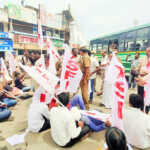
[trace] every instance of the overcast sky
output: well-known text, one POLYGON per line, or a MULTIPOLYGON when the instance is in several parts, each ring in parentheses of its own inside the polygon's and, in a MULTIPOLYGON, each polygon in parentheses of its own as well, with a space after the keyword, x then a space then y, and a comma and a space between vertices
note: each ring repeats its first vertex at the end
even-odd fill
POLYGON ((59 12, 67 7, 67 4, 71 3, 71 7, 72 13, 74 17, 80 26, 82 32, 87 40, 89 40, 93 38, 101 36, 101 35, 118 31, 129 28, 134 26, 134 22, 137 22, 139 25, 147 23, 150 23, 150 0, 25 0, 28 1, 33 1, 33 3, 44 2, 46 5, 49 11, 53 13, 58 12, 59 12))
POLYGON ((57 12, 65 8, 69 2, 71 5, 72 13, 80 26, 83 33, 86 39, 90 40, 91 39, 102 35, 103 34, 107 34, 132 27, 135 25, 135 22, 139 24, 139 25, 147 23, 150 23, 150 0, 44 0, 46 4, 50 4, 45 6, 49 7, 50 8, 48 9, 54 12, 57 12))

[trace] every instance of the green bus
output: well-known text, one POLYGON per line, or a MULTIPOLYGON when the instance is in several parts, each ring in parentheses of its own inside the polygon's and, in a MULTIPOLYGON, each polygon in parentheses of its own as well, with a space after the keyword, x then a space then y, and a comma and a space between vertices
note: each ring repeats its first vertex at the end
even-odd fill
POLYGON ((99 61, 101 59, 101 55, 100 53, 102 49, 104 49, 108 51, 109 53, 110 47, 113 43, 116 44, 117 44, 119 53, 118 54, 118 55, 121 59, 126 69, 126 73, 130 71, 130 63, 126 62, 126 57, 129 53, 130 54, 132 58, 136 52, 140 53, 140 57, 144 56, 145 54, 145 49, 150 46, 150 22, 149 24, 139 25, 141 26, 136 26, 132 28, 118 32, 110 34, 100 37, 93 39, 90 42, 90 49, 94 51, 96 51, 96 55, 99 57, 99 61))

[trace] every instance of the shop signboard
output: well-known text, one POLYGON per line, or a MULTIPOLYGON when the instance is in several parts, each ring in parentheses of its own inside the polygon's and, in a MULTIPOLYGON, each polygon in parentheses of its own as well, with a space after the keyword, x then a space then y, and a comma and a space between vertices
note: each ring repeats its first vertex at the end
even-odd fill
MULTIPOLYGON (((14 37, 14 42, 17 43, 32 44, 38 44, 38 38, 36 37, 34 37, 22 35, 15 34, 14 37)), ((63 47, 63 41, 55 39, 53 40, 51 41, 53 41, 55 46, 58 47, 63 47)), ((44 42, 46 46, 46 39, 44 39, 44 42)))
POLYGON ((9 36, 7 32, 0 32, 0 38, 9 38, 9 36))
POLYGON ((13 50, 13 41, 9 39, 0 39, 0 51, 9 51, 13 50))

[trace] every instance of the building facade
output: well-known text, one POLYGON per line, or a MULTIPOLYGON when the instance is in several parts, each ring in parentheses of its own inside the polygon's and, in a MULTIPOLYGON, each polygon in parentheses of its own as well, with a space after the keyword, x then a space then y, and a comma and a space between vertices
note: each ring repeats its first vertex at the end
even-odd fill
MULTIPOLYGON (((38 44, 38 36, 37 38, 38 30, 38 21, 39 17, 41 19, 42 29, 44 40, 43 54, 44 52, 45 54, 47 49, 46 44, 46 39, 49 38, 53 41, 57 49, 62 49, 64 41, 66 30, 62 26, 63 20, 63 12, 62 12, 58 14, 52 14, 46 11, 46 10, 43 5, 39 5, 41 6, 39 8, 35 8, 30 6, 25 6, 17 5, 13 3, 8 3, 8 5, 3 8, 0 9, 0 20, 0 32, 5 32, 9 33, 11 40, 12 38, 13 44, 13 48, 19 55, 23 54, 25 49, 29 50, 30 51, 36 51, 40 50, 40 48, 38 44)), ((2 51, 1 48, 0 51, 2 51)))

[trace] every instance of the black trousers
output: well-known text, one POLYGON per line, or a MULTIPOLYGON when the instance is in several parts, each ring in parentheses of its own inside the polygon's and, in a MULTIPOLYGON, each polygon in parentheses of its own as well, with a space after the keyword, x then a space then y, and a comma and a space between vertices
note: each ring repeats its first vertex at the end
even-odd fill
POLYGON ((44 115, 43 117, 45 121, 42 128, 41 128, 39 132, 45 131, 46 130, 50 128, 51 127, 50 124, 50 120, 48 120, 44 115))
POLYGON ((144 87, 140 86, 138 86, 138 95, 140 95, 144 101, 144 87))
MULTIPOLYGON (((144 87, 140 86, 138 86, 138 95, 140 95, 141 96, 143 101, 144 101, 144 87)), ((145 111, 147 114, 148 114, 150 110, 150 106, 146 106, 145 111)), ((144 111, 144 108, 143 109, 144 111)))
POLYGON ((77 138, 71 139, 71 141, 65 146, 62 147, 70 147, 75 144, 79 141, 81 140, 81 138, 85 136, 90 130, 90 128, 86 125, 85 125, 80 134, 77 138))

